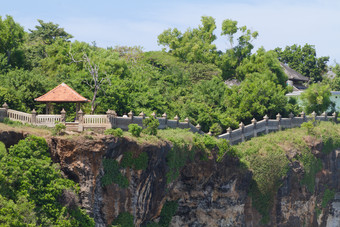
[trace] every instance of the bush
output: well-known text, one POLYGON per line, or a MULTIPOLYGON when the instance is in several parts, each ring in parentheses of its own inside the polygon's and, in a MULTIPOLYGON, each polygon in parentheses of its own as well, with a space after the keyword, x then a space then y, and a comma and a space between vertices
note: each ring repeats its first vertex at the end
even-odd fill
POLYGON ((121 167, 125 168, 129 167, 134 169, 137 170, 146 170, 146 169, 148 165, 148 156, 146 152, 144 152, 140 153, 138 157, 133 157, 133 153, 131 152, 125 152, 123 156, 122 160, 120 164, 121 167))
POLYGON ((220 162, 223 158, 226 153, 231 150, 231 146, 229 145, 229 141, 225 139, 220 139, 218 142, 217 147, 218 145, 219 150, 217 154, 217 162, 220 162))
POLYGON ((103 159, 102 161, 104 169, 104 174, 101 180, 102 186, 106 186, 111 184, 114 183, 118 184, 121 188, 126 188, 129 186, 129 182, 127 178, 128 177, 123 176, 121 172, 120 171, 120 167, 117 161, 116 160, 108 159, 103 159))
POLYGON ((140 136, 142 130, 142 126, 141 128, 138 124, 131 124, 128 126, 129 130, 128 130, 133 136, 137 137, 141 137, 140 136))
POLYGON ((330 89, 328 85, 313 84, 301 94, 301 99, 306 113, 309 114, 315 111, 318 115, 325 111, 326 111, 330 108, 332 108, 333 113, 335 104, 330 100, 331 94, 330 89))
POLYGON ((301 128, 303 128, 307 129, 307 134, 310 135, 315 135, 315 130, 314 121, 307 121, 309 122, 305 122, 301 124, 301 128))
POLYGON ((169 226, 173 216, 174 216, 177 211, 178 206, 178 202, 176 201, 167 201, 164 205, 161 211, 160 217, 159 226, 166 227, 168 227, 169 226))
POLYGON ((11 120, 7 117, 5 117, 3 121, 3 123, 8 125, 15 126, 22 126, 23 124, 23 123, 19 121, 15 121, 11 120))
POLYGON ((159 124, 159 123, 158 119, 151 117, 144 119, 143 122, 143 126, 146 127, 143 131, 145 131, 143 132, 149 135, 157 135, 157 131, 159 124))
POLYGON ((52 134, 55 135, 59 135, 66 129, 66 125, 61 123, 58 123, 58 125, 57 123, 53 129, 52 134))
POLYGON ((134 227, 134 219, 133 215, 127 212, 122 212, 122 214, 121 212, 113 222, 112 224, 115 225, 123 227, 134 227))
POLYGON ((105 135, 113 135, 115 137, 122 137, 123 135, 123 130, 119 128, 115 129, 109 128, 111 129, 106 129, 104 132, 105 135))
POLYGON ((323 209, 324 208, 325 208, 330 201, 334 199, 335 193, 335 191, 333 190, 331 190, 327 188, 324 193, 321 205, 323 209))
POLYGON ((219 125, 221 124, 215 123, 210 127, 210 131, 214 137, 215 136, 222 134, 222 127, 219 125))

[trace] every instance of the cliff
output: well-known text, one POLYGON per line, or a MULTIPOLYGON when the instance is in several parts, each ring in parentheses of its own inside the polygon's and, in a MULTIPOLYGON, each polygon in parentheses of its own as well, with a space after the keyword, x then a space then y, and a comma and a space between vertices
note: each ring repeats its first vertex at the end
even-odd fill
MULTIPOLYGON (((204 159, 200 153, 196 153, 192 159, 188 159, 180 170, 179 175, 175 180, 169 181, 169 174, 170 168, 168 163, 169 155, 174 145, 170 142, 162 141, 156 143, 141 143, 128 138, 115 138, 111 136, 96 135, 89 137, 80 136, 72 139, 65 137, 51 137, 47 139, 50 145, 52 160, 59 164, 65 176, 80 184, 80 204, 95 219, 97 227, 112 224, 119 214, 127 212, 134 216, 134 226, 143 226, 160 222, 165 213, 164 205, 173 202, 177 205, 174 215, 170 215, 170 226, 340 226, 339 185, 339 170, 340 165, 339 150, 334 149, 328 153, 323 151, 326 145, 324 141, 307 135, 303 137, 313 156, 320 161, 321 168, 316 170, 313 179, 313 190, 309 190, 303 182, 307 174, 306 168, 298 157, 302 152, 291 146, 282 146, 289 161, 287 171, 280 181, 278 188, 273 197, 268 199, 272 204, 269 208, 269 220, 263 222, 263 216, 254 204, 251 194, 251 189, 254 183, 254 170, 244 166, 236 155, 226 155, 220 162, 216 162, 216 153, 204 159), (103 160, 115 160, 120 166, 118 170, 122 177, 128 181, 128 185, 117 183, 103 184, 103 178, 107 171, 104 167, 103 160), (130 168, 122 165, 127 160, 125 155, 128 151, 135 160, 143 154, 147 154, 147 166, 139 168, 130 163, 130 168)), ((23 133, 2 131, 0 135, 0 140, 10 145, 7 139, 10 134, 11 144, 25 136, 23 133)))

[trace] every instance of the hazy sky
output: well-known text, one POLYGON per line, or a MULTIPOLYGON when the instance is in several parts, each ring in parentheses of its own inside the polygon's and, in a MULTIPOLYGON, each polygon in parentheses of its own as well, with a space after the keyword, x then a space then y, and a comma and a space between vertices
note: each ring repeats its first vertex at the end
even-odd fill
POLYGON ((145 51, 162 49, 157 43, 157 36, 166 29, 175 27, 184 32, 188 27, 193 28, 199 26, 201 16, 211 16, 215 18, 217 27, 216 34, 218 38, 215 43, 220 51, 228 48, 226 37, 219 37, 222 20, 227 19, 237 20, 240 26, 244 25, 259 32, 259 38, 254 42, 256 48, 263 46, 267 50, 294 44, 303 45, 307 43, 315 46, 318 56, 330 56, 330 65, 335 61, 340 62, 340 0, 287 0, 283 1, 273 0, 211 0, 207 1, 199 0, 170 0, 166 1, 158 0, 135 0, 131 1, 101 0, 83 1, 75 0, 15 0, 3 1, 0 5, 0 16, 10 15, 26 29, 33 29, 38 24, 37 19, 41 19, 47 22, 51 21, 58 24, 80 41, 91 42, 95 41, 98 46, 104 47, 120 45, 135 46, 143 46, 145 51))

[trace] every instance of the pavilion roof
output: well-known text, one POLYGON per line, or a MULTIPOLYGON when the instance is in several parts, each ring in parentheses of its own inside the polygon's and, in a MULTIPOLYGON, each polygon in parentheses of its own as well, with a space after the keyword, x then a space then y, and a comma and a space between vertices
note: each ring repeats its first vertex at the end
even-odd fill
POLYGON ((309 78, 304 76, 291 68, 285 64, 284 65, 281 61, 280 63, 283 68, 285 73, 288 77, 289 80, 299 81, 308 82, 309 80, 309 78))
POLYGON ((64 83, 62 83, 56 87, 45 94, 35 99, 34 100, 38 102, 89 102, 91 101, 87 99, 82 96, 70 87, 64 83))

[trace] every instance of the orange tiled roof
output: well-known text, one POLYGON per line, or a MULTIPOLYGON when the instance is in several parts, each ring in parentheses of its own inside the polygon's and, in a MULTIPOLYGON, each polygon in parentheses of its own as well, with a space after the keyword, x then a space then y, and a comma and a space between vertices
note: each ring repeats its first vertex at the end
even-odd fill
POLYGON ((70 87, 64 83, 62 83, 50 91, 43 95, 33 100, 40 102, 90 102, 90 101, 79 94, 74 90, 70 87))

